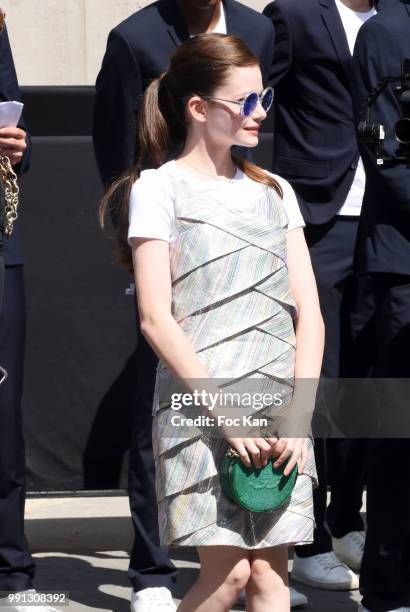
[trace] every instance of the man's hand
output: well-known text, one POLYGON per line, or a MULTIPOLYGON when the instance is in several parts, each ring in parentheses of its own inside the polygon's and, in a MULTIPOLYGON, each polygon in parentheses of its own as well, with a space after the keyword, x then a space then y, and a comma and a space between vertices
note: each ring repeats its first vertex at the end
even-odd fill
POLYGON ((10 160, 12 166, 19 164, 27 147, 25 139, 26 137, 26 132, 20 128, 14 127, 4 127, 0 129, 0 154, 7 156, 10 160))

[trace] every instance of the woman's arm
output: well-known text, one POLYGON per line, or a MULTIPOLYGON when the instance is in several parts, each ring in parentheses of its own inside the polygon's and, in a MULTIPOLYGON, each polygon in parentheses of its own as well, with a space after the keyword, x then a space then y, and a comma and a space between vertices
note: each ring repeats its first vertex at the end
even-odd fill
POLYGON ((315 405, 315 400, 321 369, 324 345, 324 326, 320 308, 316 284, 309 253, 304 236, 303 228, 299 227, 287 233, 287 259, 290 289, 295 299, 297 307, 296 332, 295 383, 292 405, 281 424, 279 434, 281 439, 275 448, 282 453, 274 465, 278 466, 293 454, 286 468, 285 473, 289 473, 300 457, 300 471, 302 471, 306 460, 306 445, 301 442, 309 433, 311 420, 315 405))
MULTIPOLYGON (((172 315, 171 310, 171 280, 169 264, 169 245, 165 240, 132 238, 133 260, 141 331, 154 351, 175 377, 182 381, 190 392, 199 390, 218 394, 219 389, 209 376, 206 369, 198 357, 192 345, 172 315), (198 390, 198 382, 202 388, 198 390)), ((267 462, 270 452, 270 444, 262 438, 233 438, 220 427, 221 434, 225 436, 229 444, 235 448, 246 465, 251 466, 250 456, 256 466, 260 467, 267 462)), ((213 410, 214 417, 222 413, 216 406, 213 410)))
POLYGON ((295 379, 318 379, 320 375, 324 348, 324 326, 320 308, 318 293, 309 253, 302 228, 297 228, 287 233, 287 252, 290 289, 295 299, 298 313, 296 323, 296 352, 295 379))
POLYGON ((171 310, 171 280, 169 264, 169 245, 167 241, 154 239, 131 238, 141 332, 157 355, 166 365, 172 374, 180 380, 199 379, 208 378, 208 373, 198 357, 192 345, 172 315, 171 310))

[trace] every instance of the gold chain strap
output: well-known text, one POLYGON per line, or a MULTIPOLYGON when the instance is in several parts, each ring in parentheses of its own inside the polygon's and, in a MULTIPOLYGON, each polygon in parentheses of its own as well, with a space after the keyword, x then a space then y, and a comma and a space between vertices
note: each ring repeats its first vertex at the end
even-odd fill
POLYGON ((4 189, 5 206, 4 209, 4 231, 7 238, 11 237, 13 229, 13 225, 18 215, 17 211, 19 202, 19 187, 17 181, 17 176, 11 165, 10 159, 6 156, 0 154, 0 172, 3 183, 4 189))

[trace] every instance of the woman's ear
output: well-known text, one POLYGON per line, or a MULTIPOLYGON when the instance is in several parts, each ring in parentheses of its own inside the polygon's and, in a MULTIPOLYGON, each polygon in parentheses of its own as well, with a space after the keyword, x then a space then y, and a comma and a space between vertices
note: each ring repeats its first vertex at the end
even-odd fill
POLYGON ((203 123, 207 120, 206 111, 206 103, 201 97, 197 96, 192 96, 187 103, 187 108, 188 116, 193 119, 202 123, 203 123))

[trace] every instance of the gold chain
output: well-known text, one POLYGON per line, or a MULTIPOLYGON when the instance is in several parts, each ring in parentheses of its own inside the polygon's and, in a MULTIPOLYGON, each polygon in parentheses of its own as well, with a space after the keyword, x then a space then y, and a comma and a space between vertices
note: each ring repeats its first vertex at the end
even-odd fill
POLYGON ((4 231, 7 238, 11 237, 13 229, 13 225, 18 215, 17 213, 19 201, 19 187, 17 181, 17 176, 11 165, 10 159, 6 156, 0 154, 0 172, 3 183, 5 204, 4 209, 4 231))

